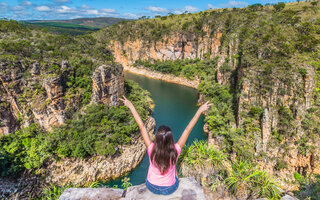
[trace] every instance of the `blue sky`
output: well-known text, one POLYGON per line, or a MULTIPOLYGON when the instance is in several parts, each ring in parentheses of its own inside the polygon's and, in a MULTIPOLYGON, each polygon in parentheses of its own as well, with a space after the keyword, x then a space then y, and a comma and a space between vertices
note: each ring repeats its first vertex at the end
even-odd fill
POLYGON ((134 18, 138 18, 142 16, 148 16, 152 17, 156 15, 167 15, 169 12, 177 14, 185 12, 196 12, 206 10, 211 8, 244 7, 256 3, 266 4, 267 3, 277 3, 279 0, 230 0, 226 1, 218 0, 162 0, 158 1, 152 0, 136 0, 134 1, 124 0, 47 0, 0 0, 0 18, 6 18, 18 20, 43 19, 70 19, 84 17, 111 17, 134 18))

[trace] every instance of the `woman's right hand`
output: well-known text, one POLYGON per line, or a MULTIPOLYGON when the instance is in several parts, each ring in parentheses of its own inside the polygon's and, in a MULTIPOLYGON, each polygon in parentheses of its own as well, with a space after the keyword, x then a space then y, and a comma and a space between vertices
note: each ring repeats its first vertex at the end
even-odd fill
POLYGON ((212 103, 208 103, 211 101, 207 101, 207 102, 200 106, 198 110, 198 111, 202 113, 202 112, 207 111, 210 107, 210 106, 214 105, 212 103))
POLYGON ((129 108, 133 107, 133 105, 131 101, 129 100, 123 95, 123 98, 119 98, 124 104, 126 106, 129 108))

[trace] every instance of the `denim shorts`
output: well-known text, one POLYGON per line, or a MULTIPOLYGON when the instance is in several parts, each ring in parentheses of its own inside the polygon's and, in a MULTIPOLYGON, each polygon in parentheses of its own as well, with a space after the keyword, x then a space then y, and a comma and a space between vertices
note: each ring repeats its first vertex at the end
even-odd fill
POLYGON ((176 181, 174 185, 170 186, 159 186, 151 184, 146 178, 146 180, 145 184, 149 191, 150 191, 155 194, 162 195, 169 195, 173 193, 177 190, 179 186, 179 182, 177 177, 175 177, 176 179, 176 181))

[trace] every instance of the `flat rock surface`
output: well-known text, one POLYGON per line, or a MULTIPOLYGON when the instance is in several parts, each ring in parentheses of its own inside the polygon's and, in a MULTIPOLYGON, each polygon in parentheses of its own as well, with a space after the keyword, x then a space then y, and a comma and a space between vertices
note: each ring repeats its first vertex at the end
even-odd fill
POLYGON ((193 178, 179 178, 179 187, 177 191, 170 195, 165 196, 161 195, 157 195, 152 193, 146 188, 145 184, 129 187, 127 190, 125 197, 122 197, 123 191, 122 189, 102 188, 72 188, 66 189, 62 195, 60 196, 59 200, 112 200, 165 200, 206 200, 205 195, 203 190, 199 183, 193 178))

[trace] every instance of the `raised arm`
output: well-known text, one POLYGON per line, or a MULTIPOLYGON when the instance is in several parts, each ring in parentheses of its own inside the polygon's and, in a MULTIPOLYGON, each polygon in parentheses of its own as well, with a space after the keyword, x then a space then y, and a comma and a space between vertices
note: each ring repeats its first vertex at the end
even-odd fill
POLYGON ((151 143, 152 143, 150 138, 144 125, 140 117, 132 103, 124 96, 123 95, 123 99, 120 98, 121 101, 123 101, 124 105, 128 107, 133 115, 139 127, 143 138, 146 146, 148 148, 151 143))
POLYGON ((185 144, 187 140, 190 133, 197 122, 202 112, 203 112, 209 109, 209 107, 213 104, 209 104, 209 101, 208 101, 200 107, 199 108, 194 116, 182 134, 180 138, 177 143, 182 149, 185 144))

